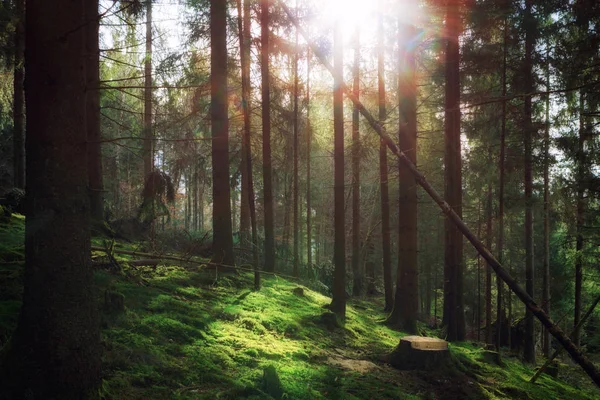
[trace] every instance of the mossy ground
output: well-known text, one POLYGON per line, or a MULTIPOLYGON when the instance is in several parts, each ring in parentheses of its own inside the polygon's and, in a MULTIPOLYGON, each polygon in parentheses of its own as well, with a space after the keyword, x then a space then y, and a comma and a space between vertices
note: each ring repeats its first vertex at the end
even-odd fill
MULTIPOLYGON (((304 287, 304 297, 294 294, 297 283, 276 277, 264 277, 261 291, 252 291, 253 279, 250 274, 222 275, 202 267, 159 266, 127 268, 120 272, 96 271, 95 276, 99 304, 101 308, 105 289, 125 295, 125 311, 121 313, 102 312, 103 380, 102 391, 106 399, 270 399, 273 392, 263 379, 265 369, 275 369, 281 383, 281 398, 292 399, 552 399, 597 399, 600 393, 591 387, 575 366, 565 366, 558 381, 543 375, 535 386, 527 382, 533 371, 515 358, 506 357, 502 367, 482 361, 483 348, 471 343, 454 344, 450 348, 457 368, 438 372, 397 371, 379 361, 379 356, 392 350, 402 335, 381 323, 384 317, 379 301, 350 300, 344 327, 336 326, 322 316, 330 298, 304 287)), ((0 241, 3 252, 22 255, 11 261, 2 258, 0 284, 0 344, 4 343, 15 324, 21 295, 23 219, 13 219, 9 225, 0 226, 0 241)))

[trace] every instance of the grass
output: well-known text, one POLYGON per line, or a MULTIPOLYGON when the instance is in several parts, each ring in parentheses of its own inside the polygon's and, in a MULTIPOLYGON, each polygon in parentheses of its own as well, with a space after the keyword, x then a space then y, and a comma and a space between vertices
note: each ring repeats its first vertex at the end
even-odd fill
MULTIPOLYGON (((330 299, 303 286, 304 296, 298 296, 292 291, 300 285, 278 277, 264 278, 261 291, 252 291, 253 279, 250 274, 215 276, 215 272, 198 267, 185 269, 170 265, 154 268, 126 268, 121 272, 95 271, 99 306, 103 305, 103 292, 108 290, 124 294, 126 311, 119 313, 102 312, 103 380, 102 393, 106 399, 481 399, 597 399, 600 393, 590 386, 575 366, 564 365, 562 375, 580 377, 569 381, 542 376, 535 386, 527 382, 534 371, 513 357, 506 357, 503 368, 483 361, 483 349, 475 343, 458 343, 450 346, 457 369, 434 372, 398 371, 378 361, 379 356, 392 350, 403 334, 390 329, 380 322, 385 316, 378 301, 350 300, 347 311, 347 320, 342 328, 323 317, 330 299)), ((0 280, 0 339, 6 339, 15 326, 21 292, 21 263, 2 265, 0 280)), ((21 254, 23 218, 17 217, 7 226, 0 225, 2 249, 21 254), (15 241, 2 241, 3 234, 15 241)))

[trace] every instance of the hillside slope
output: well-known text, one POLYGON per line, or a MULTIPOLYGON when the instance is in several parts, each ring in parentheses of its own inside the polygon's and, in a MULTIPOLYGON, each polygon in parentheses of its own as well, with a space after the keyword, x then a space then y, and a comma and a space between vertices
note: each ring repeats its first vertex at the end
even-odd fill
MULTIPOLYGON (((591 399, 599 397, 599 392, 590 386, 575 366, 562 366, 561 379, 555 380, 544 375, 535 386, 527 382, 533 371, 514 358, 507 358, 503 367, 483 361, 483 348, 471 342, 450 345, 455 368, 436 372, 398 371, 379 361, 381 356, 395 348, 402 334, 382 325, 381 305, 376 301, 350 301, 345 325, 342 329, 330 319, 324 306, 330 302, 329 298, 296 283, 277 277, 264 278, 262 290, 251 291, 253 280, 250 274, 221 275, 202 266, 184 268, 170 265, 155 267, 126 267, 120 272, 96 271, 98 302, 102 309, 103 383, 103 394, 106 399, 364 399, 591 399), (110 312, 103 308, 106 291, 124 296, 125 311, 110 312), (304 294, 297 293, 300 286, 304 294)), ((0 264, 0 345, 4 343, 16 323, 22 273, 22 253, 15 245, 22 237, 22 219, 14 219, 0 227, 0 264)))

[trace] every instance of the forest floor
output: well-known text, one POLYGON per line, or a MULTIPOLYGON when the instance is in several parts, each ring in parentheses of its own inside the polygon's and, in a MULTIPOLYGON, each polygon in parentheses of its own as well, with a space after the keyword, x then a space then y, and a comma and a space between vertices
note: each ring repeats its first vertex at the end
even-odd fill
MULTIPOLYGON (((449 345, 454 367, 434 372, 414 371, 399 371, 380 361, 381 356, 392 351, 403 334, 383 325, 382 305, 379 300, 349 300, 346 323, 342 328, 324 316, 329 298, 294 282, 276 277, 264 277, 261 291, 252 291, 253 278, 249 273, 220 275, 201 266, 185 267, 166 265, 155 267, 126 267, 121 271, 96 270, 95 275, 98 301, 101 311, 103 358, 103 394, 105 399, 464 399, 600 399, 600 393, 572 362, 563 362, 558 380, 543 375, 534 386, 527 381, 535 371, 512 356, 505 356, 503 367, 486 361, 481 344, 467 342, 449 345), (124 312, 109 312, 103 308, 106 290, 124 295, 124 312), (294 294, 297 287, 303 287, 303 295, 294 294)), ((18 215, 0 223, 0 347, 6 342, 16 323, 22 289, 24 219, 18 215)), ((131 246, 116 244, 124 249, 131 246)))

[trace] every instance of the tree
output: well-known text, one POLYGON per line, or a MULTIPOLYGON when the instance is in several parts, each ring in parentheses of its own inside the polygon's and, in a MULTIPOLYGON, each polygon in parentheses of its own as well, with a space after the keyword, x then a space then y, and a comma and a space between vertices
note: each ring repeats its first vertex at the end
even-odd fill
POLYGON ((14 51, 13 93, 13 171, 14 179, 13 183, 16 188, 25 189, 25 142, 24 87, 24 62, 25 40, 25 0, 16 0, 15 5, 16 19, 14 51))
POLYGON ((261 29, 261 74, 262 96, 262 116, 263 138, 262 148, 263 156, 263 186, 264 225, 265 245, 264 243, 265 261, 264 270, 272 273, 275 269, 274 217, 273 202, 272 175, 271 138, 271 119, 269 62, 270 47, 269 38, 269 23, 270 19, 269 12, 270 0, 261 0, 261 15, 260 19, 261 29))
POLYGON ((100 58, 99 43, 98 39, 99 35, 99 25, 98 4, 94 1, 86 1, 86 68, 86 94, 87 108, 86 112, 88 147, 88 168, 91 215, 95 223, 103 221, 104 212, 103 191, 104 191, 101 146, 100 117, 100 93, 99 89, 100 73, 99 68, 100 58))
POLYGON ((3 384, 0 391, 6 398, 47 398, 90 399, 98 396, 101 381, 100 370, 101 355, 97 301, 94 290, 90 254, 90 201, 87 189, 86 108, 85 44, 85 10, 83 2, 29 0, 26 11, 26 39, 25 72, 28 88, 26 92, 28 138, 26 143, 27 159, 27 217, 25 231, 25 266, 23 304, 10 348, 4 356, 0 374, 3 384), (69 46, 64 46, 67 34, 69 46))
MULTIPOLYGON (((299 155, 299 117, 299 92, 298 88, 299 84, 299 75, 298 71, 299 53, 298 30, 296 27, 295 32, 295 44, 296 50, 293 61, 294 80, 293 87, 293 136, 293 274, 296 278, 299 273, 299 212, 299 173, 298 169, 299 155)), ((296 6, 296 17, 299 9, 296 6)))
MULTIPOLYGON (((534 294, 534 275, 533 222, 533 181, 532 177, 533 171, 533 156, 532 147, 533 143, 532 106, 532 96, 526 96, 524 100, 524 115, 523 134, 524 156, 525 218, 525 255, 526 291, 532 298, 534 294)), ((523 68, 524 73, 523 80, 523 91, 527 94, 532 93, 534 89, 533 74, 533 50, 535 46, 535 37, 536 23, 532 11, 532 0, 526 0, 524 14, 525 44, 525 52, 523 68)), ((525 338, 524 357, 525 361, 534 364, 535 360, 534 326, 533 313, 527 308, 525 320, 525 338)))
MULTIPOLYGON (((363 289, 363 276, 360 265, 361 258, 360 249, 360 148, 359 111, 355 104, 352 111, 352 173, 353 177, 352 194, 352 260, 353 282, 353 296, 360 296, 363 289)), ((357 28, 355 40, 353 76, 353 93, 358 99, 360 94, 360 40, 359 31, 357 28)))
MULTIPOLYGON (((460 60, 459 45, 461 0, 449 0, 446 5, 446 56, 445 75, 446 79, 445 94, 445 186, 444 196, 446 201, 462 219, 462 188, 460 122, 460 60)), ((447 337, 449 341, 459 341, 465 339, 465 325, 463 309, 463 242, 462 235, 455 225, 447 217, 445 225, 444 287, 444 312, 443 321, 447 328, 447 337)))
POLYGON ((334 271, 331 310, 341 319, 345 318, 346 299, 345 268, 345 237, 344 192, 344 127, 343 104, 343 42, 339 22, 335 22, 334 31, 334 77, 333 100, 334 126, 334 271))
POLYGON ((144 129, 143 146, 144 180, 148 176, 153 169, 153 144, 152 113, 152 42, 153 38, 152 33, 152 0, 146 0, 146 51, 144 63, 144 129))
MULTIPOLYGON (((393 309, 388 321, 398 325, 409 333, 417 333, 416 323, 419 305, 418 286, 418 246, 417 223, 417 183, 414 176, 399 162, 399 191, 398 214, 399 225, 398 248, 398 265, 396 291, 393 309)), ((400 116, 398 133, 400 150, 416 165, 417 145, 417 116, 415 62, 415 48, 411 40, 416 34, 416 28, 400 23, 399 37, 399 68, 398 87, 399 109, 400 116)))
POLYGON ((210 15, 211 49, 211 103, 210 108, 212 139, 212 168, 213 190, 213 262, 231 266, 235 265, 233 246, 229 176, 229 156, 227 78, 227 47, 226 40, 227 12, 227 2, 223 0, 211 0, 210 15))

